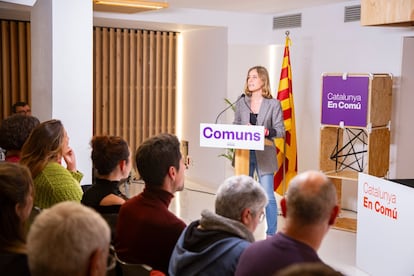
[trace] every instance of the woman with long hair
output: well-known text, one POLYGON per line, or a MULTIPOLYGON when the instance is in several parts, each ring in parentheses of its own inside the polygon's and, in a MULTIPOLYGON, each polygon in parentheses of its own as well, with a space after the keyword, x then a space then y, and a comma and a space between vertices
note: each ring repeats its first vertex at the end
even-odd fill
POLYGON ((234 124, 245 125, 255 125, 264 126, 265 132, 265 143, 263 151, 250 150, 249 159, 249 175, 253 177, 256 171, 260 183, 266 191, 269 201, 266 207, 266 212, 267 228, 266 232, 268 236, 274 235, 277 230, 277 225, 278 209, 273 187, 273 177, 278 168, 276 152, 276 148, 273 139, 277 137, 285 137, 285 131, 282 110, 280 102, 272 97, 270 86, 269 74, 266 68, 262 66, 254 66, 248 70, 247 76, 245 82, 244 90, 246 97, 237 102, 235 110, 234 124))
POLYGON ((44 122, 34 128, 22 148, 20 163, 27 166, 31 172, 34 182, 36 193, 34 205, 41 208, 47 208, 56 203, 67 200, 80 202, 83 194, 80 184, 83 174, 77 171, 75 154, 69 145, 69 138, 63 125, 60 120, 53 119, 44 122), (62 165, 62 158, 66 164, 66 169, 62 165))
POLYGON ((33 203, 33 191, 34 193, 33 183, 30 172, 26 167, 16 163, 6 162, 0 162, 0 254, 0 275, 30 275, 28 265, 26 247, 26 225, 32 209, 33 203))

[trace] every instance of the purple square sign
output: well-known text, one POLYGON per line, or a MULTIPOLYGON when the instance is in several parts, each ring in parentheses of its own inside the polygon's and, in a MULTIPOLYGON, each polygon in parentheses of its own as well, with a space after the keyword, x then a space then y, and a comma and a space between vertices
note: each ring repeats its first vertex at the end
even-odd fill
POLYGON ((323 76, 322 99, 322 108, 321 123, 331 125, 340 125, 341 120, 345 126, 367 127, 367 120, 369 81, 369 76, 348 76, 344 78, 341 76, 323 76))

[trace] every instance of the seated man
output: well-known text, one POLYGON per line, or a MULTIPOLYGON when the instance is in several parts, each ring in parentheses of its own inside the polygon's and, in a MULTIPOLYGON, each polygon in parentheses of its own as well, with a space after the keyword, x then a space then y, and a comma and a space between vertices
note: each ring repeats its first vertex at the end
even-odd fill
POLYGON ((338 214, 339 208, 337 201, 336 189, 333 183, 322 173, 318 171, 307 171, 294 177, 291 181, 288 188, 286 196, 281 201, 281 205, 282 213, 285 218, 284 227, 274 236, 265 240, 254 243, 247 248, 241 255, 236 271, 235 275, 274 275, 282 269, 292 264, 307 262, 322 262, 317 253, 323 239, 330 227, 335 221, 338 214))
POLYGON ((18 114, 27 115, 31 115, 31 109, 28 103, 24 102, 17 102, 13 104, 12 109, 12 114, 18 114))
POLYGON ((35 116, 16 114, 3 119, 0 126, 0 147, 6 151, 5 161, 10 162, 16 163, 20 161, 20 156, 23 145, 29 136, 31 132, 40 122, 35 116))
POLYGON ((48 209, 44 209, 35 219, 30 229, 27 240, 28 255, 30 271, 32 276, 46 276, 93 275, 102 276, 106 275, 110 238, 110 231, 109 227, 103 218, 94 210, 79 203, 66 201, 58 203, 48 209))
POLYGON ((219 188, 216 196, 215 205, 215 214, 205 209, 201 214, 201 219, 193 222, 184 230, 179 239, 171 257, 169 267, 169 275, 234 275, 235 270, 241 253, 254 239, 253 234, 258 224, 264 217, 264 209, 268 201, 267 196, 261 185, 248 176, 241 175, 228 178, 219 188))
POLYGON ((184 187, 184 172, 186 168, 180 150, 180 144, 176 136, 169 134, 161 134, 145 140, 137 150, 135 158, 138 171, 145 184, 144 192, 128 200, 121 206, 118 217, 115 240, 115 246, 118 257, 125 262, 149 265, 154 269, 167 273, 169 261, 172 251, 182 231, 186 226, 184 222, 167 209, 176 191, 181 191, 184 187))

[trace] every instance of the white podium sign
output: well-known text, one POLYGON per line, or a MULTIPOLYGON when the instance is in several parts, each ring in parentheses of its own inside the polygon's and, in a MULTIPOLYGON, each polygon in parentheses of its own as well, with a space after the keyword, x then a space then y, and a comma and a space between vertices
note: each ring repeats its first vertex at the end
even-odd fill
POLYGON ((203 147, 226 148, 245 149, 260 150, 264 150, 264 126, 244 125, 222 124, 209 124, 201 123, 200 126, 200 146, 203 147))
POLYGON ((414 189, 410 187, 373 176, 361 173, 359 173, 358 180, 358 202, 357 225, 357 242, 356 263, 358 267, 366 272, 370 275, 378 276, 401 275, 414 275, 414 264, 413 260, 414 252, 414 241, 413 237, 414 229, 413 215, 414 205, 414 189))

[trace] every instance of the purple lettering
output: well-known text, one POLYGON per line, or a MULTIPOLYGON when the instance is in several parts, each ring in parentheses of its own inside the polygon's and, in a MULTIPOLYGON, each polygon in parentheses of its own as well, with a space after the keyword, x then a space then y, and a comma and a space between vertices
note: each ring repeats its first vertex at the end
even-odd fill
POLYGON ((204 137, 209 138, 213 137, 212 136, 211 131, 212 133, 212 128, 210 127, 206 127, 205 129, 204 127, 203 133, 204 137), (207 134, 207 131, 209 131, 209 134, 207 134))

